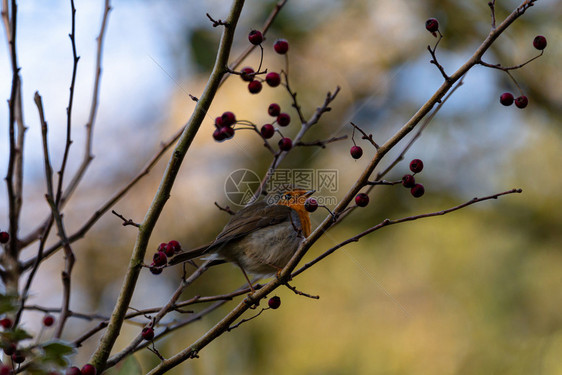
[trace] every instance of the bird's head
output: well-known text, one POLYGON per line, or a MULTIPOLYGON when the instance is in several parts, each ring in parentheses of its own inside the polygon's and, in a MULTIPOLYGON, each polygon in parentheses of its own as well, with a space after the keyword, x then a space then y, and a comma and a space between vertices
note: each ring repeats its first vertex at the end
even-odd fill
POLYGON ((306 201, 316 190, 308 190, 297 188, 289 190, 285 191, 280 195, 277 204, 287 206, 292 208, 298 211, 304 210, 304 205, 306 201))

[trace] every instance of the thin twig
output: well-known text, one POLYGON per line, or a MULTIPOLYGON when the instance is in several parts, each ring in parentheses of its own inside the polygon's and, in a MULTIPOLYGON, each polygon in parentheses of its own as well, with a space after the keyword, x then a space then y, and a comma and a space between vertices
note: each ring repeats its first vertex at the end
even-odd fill
POLYGON ((478 63, 483 66, 494 69, 503 70, 501 71, 507 72, 511 70, 514 70, 519 69, 542 56, 544 52, 544 50, 542 50, 539 55, 536 56, 521 64, 513 66, 508 67, 504 67, 499 64, 493 64, 487 63, 481 60, 478 63))
POLYGON ((350 123, 353 127, 353 128, 358 130, 363 135, 362 138, 362 139, 367 140, 377 149, 379 148, 379 145, 374 141, 373 136, 372 134, 368 134, 355 124, 354 123, 350 121, 350 123))
POLYGON ((284 284, 286 285, 285 286, 295 293, 297 295, 302 296, 313 299, 318 299, 321 297, 318 295, 313 295, 300 291, 295 287, 291 286, 288 282, 284 284))
POLYGON ((208 12, 206 15, 212 23, 213 28, 214 27, 221 26, 227 26, 228 24, 227 22, 220 20, 222 19, 217 20, 213 19, 208 12))
POLYGON ((323 148, 325 148, 327 144, 347 139, 347 135, 342 135, 344 136, 337 137, 333 137, 329 139, 325 140, 318 140, 310 142, 304 142, 300 141, 294 144, 296 146, 317 146, 323 148))
MULTIPOLYGON (((69 311, 69 317, 90 321, 99 320, 106 320, 110 319, 106 316, 97 314, 82 313, 73 311, 69 311)), ((25 310, 36 311, 42 312, 48 314, 58 314, 62 311, 60 307, 56 308, 47 307, 36 305, 25 305, 24 308, 25 310)))
POLYGON ((59 176, 57 190, 56 188, 55 204, 59 207, 62 194, 63 179, 69 153, 70 147, 72 143, 71 137, 72 113, 75 85, 78 63, 80 58, 77 54, 75 39, 75 21, 76 9, 74 5, 74 0, 70 0, 71 10, 71 31, 69 35, 71 42, 73 58, 73 65, 69 99, 67 109, 67 118, 66 141, 61 167, 58 173, 59 176))
POLYGON ((54 335, 55 338, 60 338, 70 311, 70 306, 71 274, 75 260, 75 258, 66 234, 61 214, 55 202, 52 178, 52 169, 49 156, 47 135, 48 127, 45 119, 41 96, 36 91, 34 99, 37 106, 40 118, 42 133, 44 160, 45 176, 47 187, 46 199, 51 209, 53 219, 57 227, 58 235, 63 243, 63 247, 65 255, 65 267, 61 275, 63 287, 63 291, 62 306, 60 315, 54 335))
POLYGON ((361 238, 378 230, 384 227, 409 221, 438 216, 440 216, 459 210, 473 204, 492 199, 496 199, 504 195, 517 193, 521 193, 523 189, 512 189, 507 191, 480 198, 476 197, 462 204, 444 210, 401 218, 392 220, 386 219, 380 223, 348 239, 329 249, 313 260, 307 263, 291 274, 291 277, 295 277, 325 258, 337 250, 353 242, 358 242, 361 238))
MULTIPOLYGON (((286 71, 282 71, 281 74, 284 78, 285 83, 283 84, 291 97, 293 102, 292 106, 296 111, 298 115, 301 124, 305 124, 306 120, 302 112, 302 109, 297 99, 297 93, 291 89, 289 81, 288 71, 288 67, 286 67, 286 71)), ((288 61, 288 57, 286 57, 286 61, 288 61)))
POLYGON ((491 27, 493 31, 496 27, 496 23, 495 8, 495 0, 491 0, 488 4, 489 8, 490 6, 491 14, 491 27))
POLYGON ((226 212, 231 215, 234 215, 236 212, 232 210, 229 206, 224 207, 220 206, 217 202, 214 202, 214 205, 220 210, 226 212))
POLYGON ((122 226, 127 226, 129 225, 134 226, 138 228, 140 225, 132 220, 133 219, 127 219, 122 215, 118 213, 114 210, 110 211, 116 216, 123 220, 122 226))
POLYGON ((83 177, 90 163, 94 157, 92 153, 93 137, 93 131, 98 108, 100 83, 101 82, 102 64, 103 44, 106 31, 109 14, 112 8, 109 0, 105 0, 104 8, 100 30, 98 37, 96 38, 97 44, 96 62, 92 97, 89 116, 86 126, 86 137, 84 157, 82 162, 76 173, 62 195, 61 204, 66 203, 74 191, 83 177))
POLYGON ((450 78, 446 73, 443 66, 438 62, 436 55, 436 50, 439 43, 443 37, 440 31, 438 31, 439 35, 438 39, 434 47, 432 49, 428 44, 427 48, 430 54, 431 54, 432 60, 430 60, 430 63, 434 64, 439 70, 445 80, 446 81, 450 80, 450 78))
POLYGON ((261 315, 264 311, 270 309, 268 308, 262 308, 258 313, 248 318, 243 319, 236 324, 229 327, 225 330, 228 332, 232 331, 232 330, 237 328, 244 323, 245 323, 254 319, 261 315))

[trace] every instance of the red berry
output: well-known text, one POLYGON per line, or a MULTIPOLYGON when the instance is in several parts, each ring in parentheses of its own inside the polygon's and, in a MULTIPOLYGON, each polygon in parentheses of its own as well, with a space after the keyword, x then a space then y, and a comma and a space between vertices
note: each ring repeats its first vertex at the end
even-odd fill
POLYGON ((277 117, 277 123, 281 126, 287 126, 289 125, 291 120, 290 115, 289 115, 286 113, 280 113, 277 117))
POLYGON ((248 36, 248 38, 251 44, 256 45, 257 45, 261 44, 263 40, 263 36, 261 32, 257 30, 251 30, 248 36))
POLYGON ((514 98, 512 94, 508 92, 504 92, 500 97, 500 103, 505 106, 509 106, 513 104, 514 98))
POLYGON ((14 363, 18 363, 19 364, 25 361, 25 354, 22 352, 18 350, 16 350, 16 352, 12 354, 11 358, 14 363))
POLYGON ((248 85, 248 89, 250 93, 255 94, 259 93, 262 89, 262 84, 261 82, 257 80, 252 80, 248 85))
POLYGON ((424 166, 422 160, 418 159, 415 159, 410 162, 410 170, 414 173, 418 173, 422 171, 424 166))
POLYGON ((287 40, 283 39, 278 39, 274 44, 274 50, 279 54, 286 54, 289 48, 289 44, 288 44, 287 40))
POLYGON ((412 188, 415 184, 415 179, 413 175, 407 174, 403 176, 402 181, 402 185, 407 188, 412 188))
POLYGON ((528 104, 528 99, 526 96, 522 95, 523 96, 520 96, 515 99, 515 106, 521 109, 525 108, 528 104))
POLYGON ((355 159, 359 159, 363 154, 363 151, 361 147, 357 146, 353 146, 352 148, 351 146, 350 152, 351 156, 355 159))
POLYGON ((11 328, 13 323, 11 319, 7 318, 4 318, 0 320, 0 324, 4 329, 8 329, 11 328))
POLYGON ((155 266, 153 262, 149 268, 150 272, 155 275, 158 275, 162 273, 163 269, 160 267, 155 266))
POLYGON ((434 33, 438 31, 439 27, 439 23, 437 19, 433 18, 429 18, 425 23, 425 27, 429 32, 434 33))
POLYGON ((285 137, 281 139, 278 144, 281 151, 289 151, 292 147, 292 141, 290 138, 286 137, 285 137))
POLYGON ((243 67, 245 68, 241 69, 241 79, 244 81, 250 82, 254 79, 254 75, 255 71, 250 67, 243 67))
MULTIPOLYGON (((172 254, 179 252, 181 250, 181 246, 179 242, 175 240, 170 240, 166 245, 166 250, 172 254)), ((172 256, 167 254, 169 253, 166 253, 167 256, 172 256)))
POLYGON ((280 113, 281 108, 280 107, 277 103, 273 103, 269 105, 268 110, 268 114, 271 116, 275 117, 279 115, 280 113))
POLYGON ((424 186, 418 183, 412 187, 410 193, 411 191, 412 196, 413 196, 416 198, 423 196, 425 191, 424 186))
POLYGON ((150 327, 144 327, 142 330, 141 335, 144 340, 151 341, 154 337, 154 330, 150 327))
POLYGON ((357 206, 362 207, 364 207, 368 205, 369 201, 369 197, 367 194, 363 193, 359 193, 355 198, 355 202, 357 206))
POLYGON ((168 243, 160 243, 157 249, 157 251, 165 251, 167 244, 168 243))
POLYGON ((215 118, 215 128, 218 129, 219 129, 224 126, 223 123, 222 118, 220 116, 215 118))
POLYGON ((543 50, 545 49, 547 45, 547 41, 545 37, 541 35, 537 36, 536 36, 533 41, 533 46, 538 50, 543 50))
POLYGON ((95 375, 97 374, 97 370, 94 366, 90 364, 87 364, 82 367, 81 372, 82 375, 95 375))
POLYGON ((67 375, 80 375, 82 374, 79 368, 75 366, 71 366, 73 367, 68 368, 65 373, 67 375))
POLYGON ((172 257, 175 253, 175 248, 172 246, 168 244, 167 243, 163 251, 166 255, 168 257, 172 257))
POLYGON ((225 136, 221 131, 221 129, 215 129, 215 130, 213 133, 213 137, 217 142, 221 142, 225 140, 225 136))
POLYGON ((165 253, 161 251, 157 251, 153 256, 153 261, 154 265, 158 267, 163 266, 167 264, 167 257, 165 253))
POLYGON ((305 202, 304 206, 305 208, 308 212, 312 212, 316 211, 318 207, 318 203, 316 199, 314 198, 308 198, 305 202))
POLYGON ((8 356, 10 356, 16 352, 17 348, 17 347, 14 343, 10 343, 3 347, 3 349, 4 353, 8 356))
POLYGON ((280 74, 275 72, 271 72, 266 75, 265 79, 267 83, 270 87, 276 87, 280 85, 281 79, 280 74))
POLYGON ((270 124, 266 124, 264 125, 263 125, 260 131, 261 134, 264 139, 268 139, 272 137, 273 136, 275 132, 275 128, 270 124))
POLYGON ((223 139, 229 139, 233 137, 235 132, 233 128, 226 126, 224 127, 223 127, 219 130, 223 137, 223 139))
POLYGON ((229 111, 225 112, 224 112, 221 117, 222 123, 221 125, 224 127, 225 126, 230 126, 235 124, 236 122, 236 118, 234 113, 229 111))
POLYGON ((5 365, 1 365, 0 368, 0 375, 12 375, 13 373, 12 368, 9 366, 5 365))
POLYGON ((280 297, 276 296, 273 297, 268 300, 268 306, 272 309, 276 309, 280 307, 281 303, 281 301, 280 297))
POLYGON ((51 315, 45 315, 43 319, 43 324, 47 327, 49 327, 53 325, 55 320, 53 316, 51 315))
POLYGON ((9 240, 9 233, 5 231, 1 231, 0 234, 0 243, 7 243, 9 240))

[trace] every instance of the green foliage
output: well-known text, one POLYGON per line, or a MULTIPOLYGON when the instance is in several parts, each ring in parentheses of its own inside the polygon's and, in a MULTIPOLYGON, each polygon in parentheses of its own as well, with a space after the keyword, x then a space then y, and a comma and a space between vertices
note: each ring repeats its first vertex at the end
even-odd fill
POLYGON ((32 338, 33 337, 24 330, 19 328, 15 328, 17 329, 13 329, 5 331, 0 334, 0 339, 2 343, 10 343, 19 342, 28 339, 32 338))
POLYGON ((17 308, 17 296, 11 295, 0 294, 0 314, 5 314, 15 312, 17 308))
POLYGON ((54 340, 41 344, 41 348, 43 352, 38 358, 42 363, 47 364, 54 364, 61 367, 65 367, 70 363, 68 357, 76 352, 75 348, 68 343, 60 340, 54 340))

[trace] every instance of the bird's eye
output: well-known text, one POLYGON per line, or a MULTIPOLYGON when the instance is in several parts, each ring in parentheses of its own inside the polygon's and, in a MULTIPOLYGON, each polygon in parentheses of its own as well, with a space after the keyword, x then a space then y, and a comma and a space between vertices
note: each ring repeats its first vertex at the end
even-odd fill
POLYGON ((284 199, 286 200, 290 200, 292 197, 292 195, 288 193, 284 195, 284 199))

